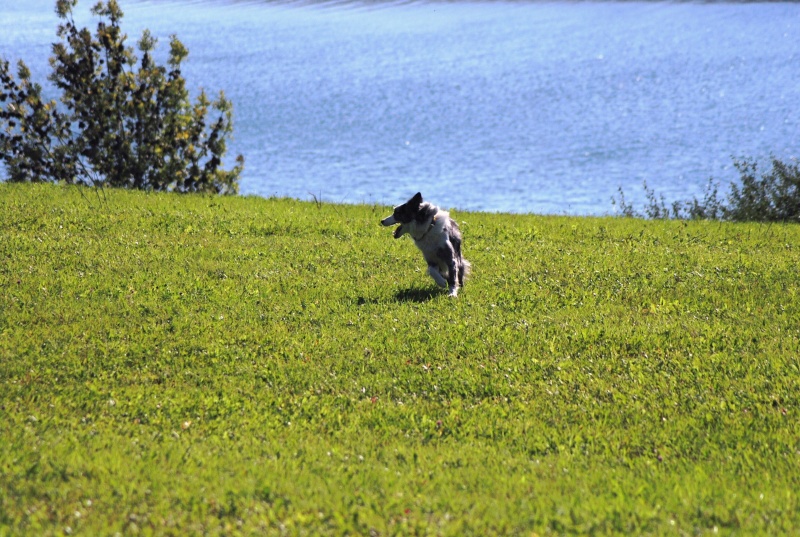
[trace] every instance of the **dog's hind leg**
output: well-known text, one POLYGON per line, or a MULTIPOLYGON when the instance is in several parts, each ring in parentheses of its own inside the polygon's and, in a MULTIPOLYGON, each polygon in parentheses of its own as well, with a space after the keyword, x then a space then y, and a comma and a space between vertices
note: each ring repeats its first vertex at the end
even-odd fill
POLYGON ((453 297, 457 296, 459 285, 461 278, 460 266, 454 259, 450 266, 449 270, 448 279, 449 295, 453 297))
POLYGON ((450 296, 457 296, 460 278, 460 264, 455 251, 449 244, 448 247, 444 247, 439 250, 439 257, 447 265, 447 286, 449 289, 450 296))
POLYGON ((457 278, 459 287, 463 287, 466 276, 469 273, 470 265, 463 257, 461 251, 461 246, 462 242, 460 234, 458 231, 458 226, 453 221, 453 226, 456 232, 450 239, 454 252, 453 256, 457 267, 458 276, 457 278))

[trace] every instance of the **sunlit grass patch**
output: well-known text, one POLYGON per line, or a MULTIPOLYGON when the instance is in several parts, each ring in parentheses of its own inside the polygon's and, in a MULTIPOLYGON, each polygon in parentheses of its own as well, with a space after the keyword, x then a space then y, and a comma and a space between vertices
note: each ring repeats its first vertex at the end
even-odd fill
POLYGON ((432 283, 415 248, 378 224, 387 207, 320 204, 281 199, 159 195, 122 191, 94 192, 43 186, 0 185, 0 466, 0 532, 39 534, 157 533, 328 534, 705 533, 790 534, 799 526, 800 438, 797 417, 800 388, 797 226, 502 215, 452 211, 465 236, 465 253, 475 271, 457 300, 450 299, 432 283))

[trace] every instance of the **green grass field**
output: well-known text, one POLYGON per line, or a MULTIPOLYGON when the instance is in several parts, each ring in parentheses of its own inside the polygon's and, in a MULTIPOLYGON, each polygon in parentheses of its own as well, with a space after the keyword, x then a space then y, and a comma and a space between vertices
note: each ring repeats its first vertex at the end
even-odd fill
POLYGON ((462 229, 473 275, 456 300, 434 286, 413 243, 378 225, 389 207, 321 204, 281 199, 163 195, 0 183, 0 535, 537 535, 556 534, 779 535, 800 534, 800 226, 537 216, 452 212, 462 229))

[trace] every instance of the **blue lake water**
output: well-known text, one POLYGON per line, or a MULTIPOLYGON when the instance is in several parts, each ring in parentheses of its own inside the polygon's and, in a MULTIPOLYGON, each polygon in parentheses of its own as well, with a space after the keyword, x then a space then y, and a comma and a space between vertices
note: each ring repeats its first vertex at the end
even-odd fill
MULTIPOLYGON (((228 152, 246 157, 241 193, 340 202, 397 203, 419 190, 438 205, 469 210, 594 215, 614 213, 611 199, 622 186, 628 200, 641 205, 643 180, 669 200, 701 195, 710 176, 725 183, 736 178, 732 156, 794 158, 800 154, 800 3, 727 3, 479 1, 281 3, 246 1, 121 1, 131 46, 146 27, 159 38, 165 55, 170 34, 176 33, 191 52, 183 70, 191 89, 224 90, 234 103, 235 131, 228 152)), ((22 57, 43 81, 57 21, 51 0, 0 3, 0 55, 14 61, 22 57)), ((80 1, 78 22, 95 27, 88 11, 95 0, 80 1)))

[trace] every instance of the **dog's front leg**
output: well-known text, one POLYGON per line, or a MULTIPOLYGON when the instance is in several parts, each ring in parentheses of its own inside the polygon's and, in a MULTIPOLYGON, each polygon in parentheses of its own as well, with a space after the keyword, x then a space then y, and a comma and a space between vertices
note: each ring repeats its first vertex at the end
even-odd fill
POLYGON ((438 266, 434 264, 428 264, 428 273, 440 287, 446 288, 448 285, 446 280, 444 279, 439 271, 438 266))

